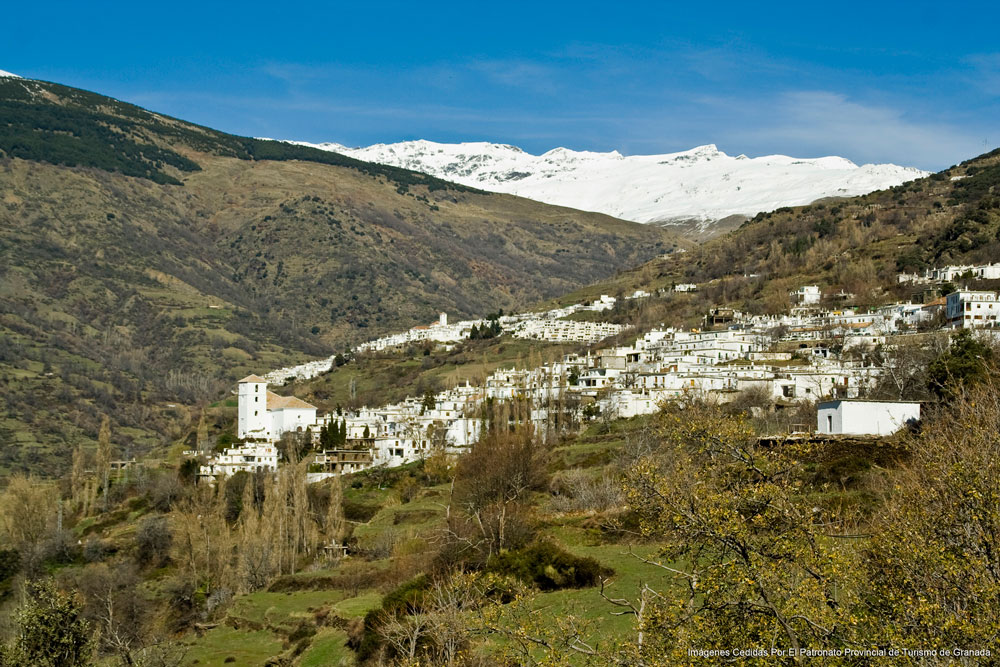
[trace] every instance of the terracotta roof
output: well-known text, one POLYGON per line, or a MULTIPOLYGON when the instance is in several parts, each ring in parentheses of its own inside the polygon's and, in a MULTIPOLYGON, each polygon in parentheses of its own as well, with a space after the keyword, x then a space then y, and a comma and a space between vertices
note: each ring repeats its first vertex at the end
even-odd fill
POLYGON ((941 297, 928 303, 923 306, 924 309, 935 306, 944 306, 948 303, 946 297, 941 297))
POLYGON ((316 407, 294 396, 281 396, 268 390, 267 395, 267 410, 296 409, 316 409, 316 407))
POLYGON ((238 381, 238 384, 249 383, 268 383, 265 379, 258 376, 254 374, 252 374, 238 381))

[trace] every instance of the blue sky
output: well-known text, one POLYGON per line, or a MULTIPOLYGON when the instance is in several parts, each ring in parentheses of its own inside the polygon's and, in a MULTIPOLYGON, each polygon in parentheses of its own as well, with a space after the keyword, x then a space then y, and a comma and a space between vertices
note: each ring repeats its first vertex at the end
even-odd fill
POLYGON ((564 3, 536 2, 393 3, 129 3, 83 2, 9 3, 2 13, 6 27, 0 47, 0 69, 97 91, 178 117, 239 134, 359 145, 422 138, 440 141, 484 140, 516 144, 536 154, 557 146, 633 154, 677 151, 712 142, 730 154, 842 155, 858 162, 893 162, 936 170, 1000 145, 1000 48, 998 3, 966 3, 955 9, 942 2, 788 3, 738 2, 564 3))

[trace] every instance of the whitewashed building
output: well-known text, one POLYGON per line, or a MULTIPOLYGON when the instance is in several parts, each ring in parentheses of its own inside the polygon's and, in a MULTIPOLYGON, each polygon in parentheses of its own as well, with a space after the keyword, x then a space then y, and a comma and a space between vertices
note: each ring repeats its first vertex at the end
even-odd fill
POLYGON ((238 382, 238 410, 237 433, 238 439, 271 442, 278 440, 286 432, 292 431, 301 432, 316 425, 317 408, 293 396, 284 397, 267 390, 268 381, 256 375, 251 375, 238 382))
POLYGON ((969 328, 994 327, 998 325, 998 316, 1000 316, 1000 298, 996 292, 960 290, 947 295, 945 307, 948 327, 957 328, 969 328))
POLYGON ((200 475, 204 477, 226 478, 240 471, 253 472, 258 470, 271 471, 277 470, 279 457, 277 449, 273 444, 252 443, 237 447, 225 449, 223 453, 214 456, 207 464, 200 467, 200 475))
POLYGON ((806 285, 801 287, 790 294, 797 303, 803 305, 811 305, 818 304, 821 299, 821 293, 820 288, 816 285, 806 285))
POLYGON ((835 435, 868 435, 887 436, 920 419, 920 402, 888 401, 854 400, 841 399, 819 403, 817 410, 817 433, 835 435))

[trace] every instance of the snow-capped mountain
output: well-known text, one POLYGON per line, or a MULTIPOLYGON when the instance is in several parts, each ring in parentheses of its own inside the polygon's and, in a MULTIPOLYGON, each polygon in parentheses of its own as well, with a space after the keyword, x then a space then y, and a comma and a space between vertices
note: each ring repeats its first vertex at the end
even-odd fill
POLYGON ((19 76, 10 72, 4 71, 5 70, 0 70, 0 78, 23 78, 19 76))
POLYGON ((885 164, 859 166, 842 157, 800 159, 779 155, 750 158, 743 155, 732 157, 710 144, 682 152, 662 155, 624 156, 619 153, 580 152, 558 147, 541 155, 532 155, 514 146, 481 142, 445 144, 421 140, 351 149, 334 143, 291 142, 340 153, 362 160, 411 169, 484 190, 514 194, 547 203, 600 212, 638 222, 700 221, 704 224, 733 215, 751 215, 783 206, 807 204, 823 197, 859 195, 925 176, 926 172, 914 168, 885 164))

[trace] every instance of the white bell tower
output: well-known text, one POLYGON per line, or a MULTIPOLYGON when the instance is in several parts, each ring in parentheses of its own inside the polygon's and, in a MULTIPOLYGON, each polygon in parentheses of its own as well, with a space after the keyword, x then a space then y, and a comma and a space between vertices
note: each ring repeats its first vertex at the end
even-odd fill
POLYGON ((267 381, 257 375, 251 375, 239 381, 238 386, 238 423, 237 438, 241 440, 250 439, 257 439, 270 440, 270 418, 267 411, 267 381))

